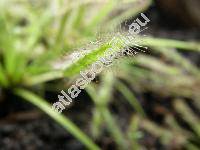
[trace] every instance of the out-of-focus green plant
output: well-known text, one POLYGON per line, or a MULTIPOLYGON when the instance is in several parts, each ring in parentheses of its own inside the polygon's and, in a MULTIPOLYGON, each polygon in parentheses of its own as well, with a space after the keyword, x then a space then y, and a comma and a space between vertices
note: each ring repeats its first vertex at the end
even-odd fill
MULTIPOLYGON (((0 3, 0 84, 2 88, 9 89, 14 89, 13 92, 17 95, 37 106, 51 117, 71 133, 84 144, 89 149, 99 149, 98 146, 64 115, 58 114, 51 109, 49 105, 44 99, 24 88, 31 88, 33 85, 38 86, 52 80, 59 79, 77 74, 81 69, 85 69, 96 60, 98 55, 102 54, 108 47, 106 43, 95 50, 91 49, 90 53, 75 64, 73 62, 70 67, 64 70, 60 69, 56 69, 52 67, 51 62, 57 59, 61 59, 62 55, 67 53, 89 41, 90 40, 94 40, 96 35, 94 34, 97 30, 106 20, 111 12, 118 9, 121 4, 125 5, 126 3, 135 6, 133 1, 116 1, 112 0, 107 2, 96 1, 95 3, 92 1, 70 1, 56 0, 48 1, 44 0, 40 1, 10 0, 2 0, 0 3)), ((118 18, 117 20, 110 19, 113 25, 117 25, 122 20, 117 17, 122 16, 128 18, 134 13, 126 14, 126 10, 122 12, 114 18, 118 18)), ((143 10, 150 1, 146 1, 138 10, 143 10)), ((107 25, 100 30, 108 31, 110 25, 107 21, 107 25)))
MULTIPOLYGON (((131 17, 136 15, 149 7, 152 0, 146 0, 138 3, 139 0, 111 0, 107 2, 87 0, 83 1, 72 1, 56 0, 48 1, 44 0, 38 1, 12 0, 0 0, 0 84, 1 88, 12 90, 14 94, 19 96, 38 107, 51 117, 73 135, 89 149, 100 149, 98 146, 64 115, 58 114, 52 110, 49 104, 38 94, 33 93, 35 86, 39 88, 49 81, 57 79, 70 78, 86 68, 98 59, 110 46, 106 41, 95 49, 88 47, 89 53, 75 62, 70 63, 65 69, 52 67, 52 62, 63 60, 62 64, 68 64, 70 60, 63 59, 63 57, 73 52, 74 49, 81 47, 88 42, 97 38, 96 31, 104 33, 108 31, 113 30, 122 22, 131 17), (125 6, 123 10, 121 6, 125 6)), ((137 141, 139 137, 139 133, 127 134, 123 134, 108 106, 112 96, 112 88, 117 86, 119 90, 138 113, 140 117, 135 117, 130 124, 128 132, 137 132, 141 124, 142 120, 146 120, 145 116, 145 112, 140 105, 131 90, 127 88, 125 84, 118 79, 123 79, 127 82, 132 83, 133 88, 137 87, 142 90, 146 89, 157 90, 160 88, 176 96, 194 97, 195 101, 199 108, 198 96, 198 92, 192 89, 194 83, 199 81, 199 70, 175 51, 169 48, 178 48, 187 50, 191 49, 199 51, 200 47, 198 43, 177 41, 175 40, 137 37, 142 40, 141 44, 147 46, 156 47, 156 51, 174 62, 178 66, 171 66, 153 57, 147 56, 136 57, 121 62, 120 71, 115 77, 113 74, 108 74, 103 77, 103 81, 97 92, 94 86, 89 86, 88 91, 92 98, 95 104, 93 120, 93 128, 98 138, 98 127, 102 125, 101 117, 106 124, 107 129, 110 133, 120 149, 140 147, 137 141), (142 86, 144 80, 152 80, 154 87, 142 86), (192 74, 192 77, 183 73, 185 70, 192 74), (171 51, 168 57, 167 51, 171 51), (174 77, 178 75, 180 80, 174 77), (163 78, 159 74, 164 74, 163 78), (131 144, 127 143, 126 138, 131 144), (132 66, 136 64, 139 66, 132 66)), ((157 125, 148 124, 143 127, 153 133, 157 125)), ((168 133, 168 131, 160 130, 154 133, 157 137, 164 133, 168 133)), ((163 138, 169 141, 172 133, 170 131, 169 136, 163 138)), ((198 133, 198 126, 194 126, 194 131, 198 133)), ((192 126, 192 119, 187 122, 192 126)), ((176 108, 182 112, 181 108, 176 108)), ((102 37, 103 39, 108 37, 102 37)))

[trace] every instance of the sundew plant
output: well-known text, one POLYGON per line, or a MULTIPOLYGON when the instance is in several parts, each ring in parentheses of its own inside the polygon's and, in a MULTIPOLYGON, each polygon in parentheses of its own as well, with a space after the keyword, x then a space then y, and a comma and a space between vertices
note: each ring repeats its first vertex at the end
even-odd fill
POLYGON ((55 85, 59 85, 59 89, 55 89, 56 92, 64 89, 76 78, 80 71, 84 71, 102 55, 109 49, 106 33, 114 32, 126 20, 136 16, 143 12, 152 4, 152 0, 112 0, 106 1, 80 0, 53 0, 49 1, 45 0, 36 1, 16 0, 0 0, 0 87, 3 92, 8 91, 15 96, 36 106, 64 128, 82 143, 87 149, 96 150, 101 149, 99 145, 95 143, 95 140, 101 137, 100 129, 106 128, 119 149, 139 149, 143 146, 137 142, 141 135, 139 128, 142 128, 154 135, 160 137, 163 144, 170 142, 176 134, 179 138, 178 144, 188 147, 196 147, 186 139, 196 136, 200 138, 200 129, 198 117, 194 115, 185 103, 177 98, 182 96, 193 99, 199 110, 199 93, 197 92, 199 80, 199 69, 178 53, 176 49, 180 49, 183 51, 193 51, 198 53, 200 50, 200 44, 196 42, 178 41, 177 40, 138 36, 141 45, 146 46, 152 49, 148 55, 141 55, 134 57, 125 57, 119 60, 116 66, 111 67, 109 72, 104 71, 99 77, 102 80, 100 84, 91 83, 86 90, 94 104, 91 129, 92 137, 90 137, 84 132, 64 114, 60 114, 52 110, 50 102, 43 95, 41 91, 45 91, 49 82, 56 81, 55 85), (193 130, 189 133, 180 127, 170 113, 167 117, 169 125, 172 130, 163 129, 148 119, 145 109, 141 105, 134 94, 128 86, 127 83, 131 84, 132 89, 136 89, 140 91, 150 90, 155 91, 161 89, 170 92, 175 99, 174 102, 175 110, 184 116, 184 120, 190 125, 193 130), (108 106, 114 101, 113 96, 114 91, 118 91, 123 96, 126 101, 121 103, 129 103, 134 112, 129 123, 126 128, 126 132, 122 132, 121 127, 108 106), (81 53, 83 47, 87 49, 87 54, 75 61, 70 56, 74 53, 81 53), (160 54, 167 60, 173 61, 173 65, 168 64, 150 54, 160 54), (87 43, 99 39, 98 33, 101 33, 100 39, 102 43, 94 47, 87 43), (181 80, 176 80, 174 76, 178 76, 186 82, 181 84, 181 80), (155 83, 153 87, 148 87, 148 81, 155 83), (190 89, 193 84, 197 85, 197 89, 190 89), (55 67, 55 64, 68 67, 55 67), (158 86, 162 83, 163 87, 158 86))

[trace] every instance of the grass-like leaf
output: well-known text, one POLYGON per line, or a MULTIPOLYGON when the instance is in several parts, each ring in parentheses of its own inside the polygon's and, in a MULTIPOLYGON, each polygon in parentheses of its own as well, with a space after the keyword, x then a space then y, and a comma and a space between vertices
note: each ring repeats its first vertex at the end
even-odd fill
POLYGON ((116 87, 124 96, 133 107, 138 113, 144 117, 145 116, 146 116, 144 111, 140 104, 134 95, 122 82, 118 81, 116 85, 116 87))
POLYGON ((47 114, 58 123, 65 129, 78 139, 81 142, 89 149, 92 150, 100 150, 100 148, 86 135, 72 122, 66 117, 64 115, 60 114, 55 111, 51 109, 51 105, 48 103, 46 101, 35 94, 29 91, 22 89, 16 89, 15 92, 18 95, 29 102, 33 104, 39 108, 44 112, 47 114))

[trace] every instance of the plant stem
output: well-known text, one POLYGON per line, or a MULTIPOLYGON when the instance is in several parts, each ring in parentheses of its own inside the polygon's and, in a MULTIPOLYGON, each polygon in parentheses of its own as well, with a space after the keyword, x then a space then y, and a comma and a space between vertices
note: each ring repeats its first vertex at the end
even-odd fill
POLYGON ((78 139, 81 142, 89 149, 92 150, 100 150, 100 148, 84 133, 72 122, 66 117, 63 115, 58 113, 51 109, 51 105, 43 99, 31 92, 24 89, 16 89, 15 92, 17 95, 23 98, 29 102, 33 104, 39 108, 47 114, 58 123, 65 129, 78 139))

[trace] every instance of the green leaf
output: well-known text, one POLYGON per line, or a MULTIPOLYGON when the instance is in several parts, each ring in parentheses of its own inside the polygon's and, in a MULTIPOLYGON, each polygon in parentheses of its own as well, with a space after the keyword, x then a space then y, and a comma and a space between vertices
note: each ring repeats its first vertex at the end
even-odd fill
POLYGON ((104 4, 104 5, 98 12, 98 14, 93 17, 90 22, 87 26, 87 27, 91 32, 93 28, 94 30, 94 27, 97 27, 106 17, 111 11, 114 6, 115 6, 116 2, 114 0, 110 0, 108 3, 104 4))
POLYGON ((145 116, 146 116, 146 115, 142 107, 134 95, 122 82, 118 81, 117 80, 116 87, 124 96, 133 107, 140 115, 145 116))
POLYGON ((158 47, 171 48, 176 48, 184 50, 191 50, 195 51, 200 52, 200 43, 196 42, 192 42, 182 41, 170 39, 155 38, 151 37, 143 37, 142 39, 141 37, 140 44, 143 45, 154 47, 158 47))
POLYGON ((186 104, 183 100, 184 99, 176 99, 174 103, 174 105, 175 109, 179 112, 177 113, 180 113, 182 117, 191 127, 195 132, 199 138, 200 136, 200 121, 198 116, 193 113, 193 112, 186 104))
POLYGON ((84 133, 72 122, 66 117, 63 115, 58 113, 52 109, 50 104, 46 102, 46 101, 35 94, 31 92, 24 89, 17 89, 16 88, 15 93, 29 102, 33 104, 39 108, 43 111, 58 123, 65 129, 69 132, 74 136, 88 148, 86 149, 95 150, 100 150, 100 148, 84 133))
POLYGON ((0 51, 1 49, 3 53, 3 57, 6 71, 10 74, 14 74, 16 67, 15 69, 16 60, 15 62, 16 58, 16 50, 14 48, 14 38, 10 33, 8 30, 6 23, 6 21, 4 17, 2 16, 0 16, 0 36, 1 34, 0 39, 0 51))
POLYGON ((104 53, 108 48, 112 47, 108 44, 105 44, 99 48, 95 50, 94 50, 88 54, 84 56, 84 57, 80 59, 76 62, 74 63, 64 71, 64 75, 68 77, 71 76, 72 76, 80 72, 80 71, 85 69, 90 65, 96 61, 101 57, 99 56, 103 56, 104 53))
MULTIPOLYGON (((96 107, 95 111, 99 113, 99 117, 102 117, 103 121, 106 123, 108 130, 115 141, 118 145, 120 150, 121 149, 127 149, 127 145, 124 137, 122 132, 115 119, 111 112, 110 112, 108 108, 108 104, 112 96, 113 78, 112 74, 108 72, 109 73, 104 74, 102 83, 96 93, 93 87, 91 87, 87 88, 87 91, 95 103, 96 107)), ((98 121, 100 120, 95 120, 98 121)), ((99 121, 98 123, 100 123, 99 121)))
POLYGON ((4 87, 8 86, 8 81, 6 77, 5 72, 3 68, 1 62, 0 64, 0 85, 4 86, 4 87))

